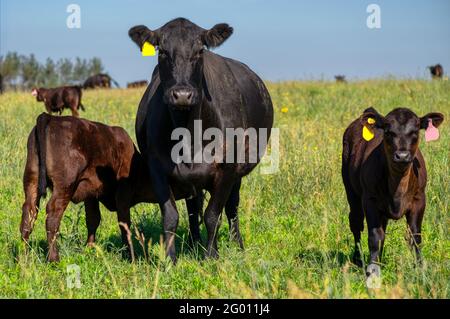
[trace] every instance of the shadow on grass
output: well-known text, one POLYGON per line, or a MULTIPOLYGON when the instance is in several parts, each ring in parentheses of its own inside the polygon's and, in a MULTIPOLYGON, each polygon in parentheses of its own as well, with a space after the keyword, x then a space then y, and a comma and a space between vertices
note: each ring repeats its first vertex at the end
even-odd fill
POLYGON ((351 262, 351 256, 349 256, 340 251, 333 250, 327 251, 323 251, 316 249, 307 249, 299 252, 298 257, 299 261, 314 264, 321 264, 330 263, 336 266, 344 266, 347 262, 351 262))
MULTIPOLYGON (((131 225, 132 241, 134 252, 135 260, 144 260, 147 258, 152 261, 155 257, 152 252, 156 246, 163 242, 163 229, 160 221, 155 221, 154 219, 147 218, 143 219, 137 220, 131 225), (144 239, 144 248, 138 237, 138 233, 143 235, 144 239)), ((189 228, 182 226, 178 226, 176 234, 175 245, 178 258, 182 256, 190 256, 197 259, 203 259, 204 246, 203 240, 201 245, 192 246, 189 240, 189 228)), ((105 239, 105 247, 108 252, 113 253, 122 252, 123 258, 131 260, 123 243, 119 229, 117 233, 111 235, 105 239)), ((206 238, 205 234, 201 231, 202 238, 206 238)))

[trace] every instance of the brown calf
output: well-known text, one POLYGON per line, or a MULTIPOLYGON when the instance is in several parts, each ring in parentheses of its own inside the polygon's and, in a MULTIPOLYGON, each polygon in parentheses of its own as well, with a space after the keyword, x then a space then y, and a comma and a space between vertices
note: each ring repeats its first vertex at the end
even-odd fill
MULTIPOLYGON (((30 133, 27 146, 27 159, 23 179, 25 195, 25 201, 22 208, 22 219, 20 229, 23 240, 28 241, 37 215, 40 198, 45 196, 47 187, 53 191, 46 208, 47 216, 46 224, 49 247, 48 261, 57 261, 59 257, 56 242, 59 226, 64 212, 70 201, 74 203, 84 202, 85 206, 88 234, 87 245, 94 243, 96 231, 100 223, 99 201, 110 211, 117 211, 123 243, 128 246, 129 242, 127 237, 130 225, 130 208, 140 202, 156 203, 156 199, 149 178, 147 166, 126 131, 119 127, 111 127, 103 124, 68 116, 58 117, 42 113, 37 120, 37 124, 30 133)), ((199 233, 199 216, 202 212, 203 195, 196 198, 186 200, 190 227, 189 238, 192 244, 198 239, 194 236, 199 233)), ((177 199, 181 196, 175 191, 174 195, 177 199)))
POLYGON ((123 242, 128 245, 126 226, 130 227, 130 207, 139 202, 155 202, 151 189, 147 184, 146 169, 131 139, 124 129, 105 125, 69 116, 57 117, 42 113, 37 120, 37 124, 29 134, 27 149, 27 160, 23 180, 26 200, 23 205, 20 229, 23 240, 28 240, 37 216, 40 197, 45 196, 47 186, 53 191, 46 207, 47 216, 46 225, 49 248, 48 261, 58 261, 59 257, 56 240, 62 216, 70 200, 74 203, 84 202, 85 206, 88 235, 87 244, 95 242, 95 234, 100 221, 99 201, 112 211, 117 211, 123 242))
POLYGON ((73 116, 79 116, 78 109, 85 110, 81 102, 82 92, 80 86, 65 86, 63 87, 53 88, 49 89, 43 88, 34 88, 31 94, 36 97, 37 101, 44 102, 47 111, 50 115, 53 112, 57 112, 61 115, 65 107, 71 110, 73 116))
POLYGON ((384 117, 371 107, 364 111, 361 117, 352 122, 345 132, 343 138, 342 169, 342 175, 350 210, 350 228, 353 234, 355 242, 355 250, 353 259, 356 264, 362 265, 361 255, 359 246, 364 219, 366 217, 369 237, 370 265, 379 261, 383 247, 388 219, 399 219, 406 215, 407 222, 410 232, 410 243, 415 249, 417 258, 420 262, 421 226, 426 203, 425 194, 427 175, 424 159, 419 149, 419 129, 426 129, 425 135, 428 140, 437 139, 438 135, 437 127, 443 122, 443 115, 439 113, 430 113, 420 118, 410 110, 405 108, 397 108, 384 117))

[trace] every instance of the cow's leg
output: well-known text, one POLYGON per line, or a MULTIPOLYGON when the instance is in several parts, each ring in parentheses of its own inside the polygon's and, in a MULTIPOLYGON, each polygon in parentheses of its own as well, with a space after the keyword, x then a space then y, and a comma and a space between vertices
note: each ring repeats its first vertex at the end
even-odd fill
POLYGON ((351 202, 350 207, 349 220, 350 228, 354 238, 354 250, 352 258, 353 262, 360 267, 363 265, 361 253, 361 233, 364 228, 364 213, 361 204, 361 199, 357 198, 351 202))
POLYGON ((22 217, 21 221, 20 228, 21 235, 23 240, 27 242, 31 233, 33 229, 34 223, 37 218, 38 212, 39 201, 40 199, 38 195, 38 172, 37 153, 36 156, 28 155, 26 167, 24 175, 24 181, 25 201, 22 206, 22 217))
POLYGON ((225 206, 225 210, 229 225, 230 235, 232 239, 238 243, 241 249, 244 249, 243 243, 239 228, 238 209, 240 199, 240 195, 241 179, 239 179, 233 186, 230 194, 225 206))
POLYGON ((352 258, 353 263, 360 267, 364 266, 363 265, 362 256, 361 237, 361 233, 364 228, 364 211, 362 205, 362 200, 360 196, 355 192, 351 184, 349 172, 349 165, 348 160, 349 152, 348 145, 344 142, 344 149, 342 169, 342 175, 343 181, 345 188, 347 199, 350 208, 349 217, 349 221, 350 229, 353 235, 354 239, 354 249, 353 253, 352 258))
POLYGON ((188 213, 189 219, 189 227, 190 229, 189 234, 189 238, 190 244, 194 247, 197 243, 201 243, 201 239, 199 227, 199 216, 201 216, 203 208, 203 193, 202 193, 190 199, 186 199, 186 205, 188 213))
POLYGON ((166 255, 170 257, 175 264, 176 262, 176 253, 175 242, 176 232, 179 220, 179 214, 177 210, 174 197, 169 184, 168 179, 164 172, 164 169, 159 161, 155 159, 149 159, 148 164, 152 185, 161 211, 165 245, 166 255))
POLYGON ((416 257, 417 262, 420 264, 422 259, 421 256, 421 247, 422 239, 421 228, 426 204, 425 203, 425 194, 419 201, 415 202, 411 211, 406 214, 407 223, 408 227, 408 237, 410 246, 415 249, 416 257))
POLYGON ((99 206, 99 201, 96 199, 89 199, 85 201, 86 223, 87 228, 88 232, 88 235, 86 244, 89 246, 93 245, 95 243, 96 233, 96 232, 101 220, 101 216, 99 206))
POLYGON ((206 257, 211 258, 218 258, 217 239, 217 235, 220 224, 220 219, 221 213, 223 209, 233 187, 235 183, 236 179, 232 178, 232 173, 223 173, 214 184, 214 186, 211 191, 211 196, 206 210, 204 219, 207 230, 208 236, 207 249, 206 253, 206 257))
POLYGON ((77 117, 79 117, 79 114, 76 108, 77 107, 70 107, 72 114, 72 116, 77 117))
POLYGON ((119 226, 121 233, 122 242, 123 246, 128 247, 123 257, 130 258, 133 262, 134 258, 134 253, 132 245, 131 222, 130 211, 130 207, 121 206, 123 207, 118 207, 117 214, 119 226))
POLYGON ((46 223, 47 238, 49 247, 48 256, 48 261, 53 262, 59 261, 59 255, 56 241, 58 234, 61 220, 64 212, 71 199, 71 194, 66 193, 68 192, 59 191, 60 188, 54 187, 53 193, 47 205, 46 210, 47 214, 46 223))
POLYGON ((362 267, 363 263, 361 253, 361 233, 364 228, 364 212, 362 206, 361 198, 355 193, 351 187, 346 185, 347 198, 350 208, 349 216, 349 220, 350 228, 354 238, 354 250, 352 260, 357 266, 362 267))
POLYGON ((376 204, 373 199, 366 197, 363 200, 363 204, 364 210, 366 217, 368 229, 369 236, 368 240, 368 244, 370 252, 370 260, 369 264, 377 264, 380 260, 380 253, 384 244, 385 234, 384 227, 385 227, 383 219, 380 213, 376 208, 376 204))

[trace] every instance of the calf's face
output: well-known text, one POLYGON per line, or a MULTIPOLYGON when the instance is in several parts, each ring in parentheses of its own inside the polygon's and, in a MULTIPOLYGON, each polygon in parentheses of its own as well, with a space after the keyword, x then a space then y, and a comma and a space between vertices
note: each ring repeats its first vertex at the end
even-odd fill
POLYGON ((419 133, 420 129, 436 129, 442 122, 444 118, 441 113, 429 113, 423 117, 419 117, 413 112, 406 108, 397 108, 388 113, 385 117, 381 115, 373 108, 368 108, 363 114, 361 118, 362 124, 368 127, 372 126, 383 130, 383 143, 387 159, 395 165, 404 165, 412 162, 415 156, 419 143, 419 133), (369 118, 373 119, 375 122, 369 125, 369 118))
POLYGON ((44 99, 42 95, 42 91, 41 91, 42 89, 33 88, 32 93, 31 91, 32 96, 35 96, 37 101, 43 101, 44 99))
POLYGON ((203 53, 206 48, 212 48, 220 46, 232 33, 233 29, 226 24, 217 24, 211 30, 206 30, 185 19, 180 18, 171 21, 159 29, 154 31, 150 30, 145 26, 135 26, 129 30, 129 35, 134 42, 141 48, 145 42, 149 42, 158 49, 158 65, 160 78, 164 93, 164 103, 179 109, 189 109, 191 106, 199 104, 203 97, 202 82, 203 84, 203 53))

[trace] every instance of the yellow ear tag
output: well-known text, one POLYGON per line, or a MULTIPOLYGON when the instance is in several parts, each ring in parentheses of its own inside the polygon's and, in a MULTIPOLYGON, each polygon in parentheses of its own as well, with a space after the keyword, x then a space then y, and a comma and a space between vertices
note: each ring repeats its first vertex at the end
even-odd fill
POLYGON ((142 56, 154 56, 156 53, 155 47, 150 43, 148 42, 144 42, 144 43, 141 50, 142 54, 142 56))
POLYGON ((374 133, 371 131, 364 125, 363 127, 362 134, 363 138, 367 141, 369 141, 373 139, 374 137, 374 133))
MULTIPOLYGON (((365 124, 363 127, 362 134, 363 138, 367 141, 369 141, 373 139, 374 138, 374 134, 365 124)), ((367 123, 371 125, 375 123, 375 119, 369 117, 367 120, 367 123)))

